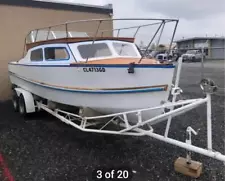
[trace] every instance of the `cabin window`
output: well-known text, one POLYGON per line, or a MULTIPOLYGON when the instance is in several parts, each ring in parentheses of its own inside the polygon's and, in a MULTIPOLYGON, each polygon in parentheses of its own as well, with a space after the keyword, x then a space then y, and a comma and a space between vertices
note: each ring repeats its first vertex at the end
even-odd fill
POLYGON ((69 55, 67 49, 64 47, 47 47, 49 48, 45 48, 45 59, 48 61, 63 60, 67 60, 69 59, 69 55))
POLYGON ((78 48, 79 51, 81 56, 83 59, 92 58, 102 57, 111 56, 112 54, 107 44, 105 43, 96 43, 98 44, 93 44, 79 45, 78 48))
POLYGON ((43 54, 42 49, 35 49, 37 50, 33 50, 31 53, 31 55, 30 60, 33 61, 43 61, 43 54))
POLYGON ((114 47, 116 51, 119 56, 137 56, 137 54, 133 46, 129 44, 125 43, 113 43, 113 47, 114 47))

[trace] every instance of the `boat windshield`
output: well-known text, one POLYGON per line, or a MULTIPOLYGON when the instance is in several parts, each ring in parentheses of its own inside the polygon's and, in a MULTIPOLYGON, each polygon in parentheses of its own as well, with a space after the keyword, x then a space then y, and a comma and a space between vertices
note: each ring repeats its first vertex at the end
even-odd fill
POLYGON ((125 57, 139 57, 138 52, 135 45, 125 42, 94 42, 96 43, 82 44, 78 45, 77 48, 82 59, 93 59, 105 57, 116 57, 120 56, 125 57))
POLYGON ((104 57, 111 56, 112 54, 112 53, 107 44, 105 43, 98 43, 94 44, 91 44, 79 45, 78 48, 79 51, 81 56, 83 59, 92 58, 104 57))
POLYGON ((125 43, 115 42, 113 44, 114 49, 115 49, 117 54, 120 56, 134 56, 134 57, 138 56, 133 46, 129 44, 125 43))

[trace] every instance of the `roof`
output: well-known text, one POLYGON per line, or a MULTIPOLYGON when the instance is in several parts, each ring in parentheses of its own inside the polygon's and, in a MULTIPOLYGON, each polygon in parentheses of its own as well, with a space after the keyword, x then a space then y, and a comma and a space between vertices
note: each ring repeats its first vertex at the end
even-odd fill
POLYGON ((0 5, 20 6, 25 7, 37 8, 50 9, 60 10, 73 11, 90 12, 94 13, 107 14, 113 13, 113 10, 112 5, 109 4, 105 6, 99 6, 82 4, 68 3, 59 2, 45 1, 24 0, 0 0, 0 5))
POLYGON ((224 40, 225 38, 225 37, 194 37, 190 38, 182 39, 175 41, 173 41, 178 43, 181 42, 193 40, 215 40, 213 39, 218 40, 224 40))
POLYGON ((26 46, 27 50, 31 49, 32 48, 37 46, 46 44, 61 43, 73 43, 77 42, 92 41, 92 42, 95 41, 95 42, 101 40, 116 40, 129 42, 133 43, 134 42, 134 38, 124 37, 74 37, 70 38, 61 38, 48 40, 40 41, 32 43, 27 43, 26 46))

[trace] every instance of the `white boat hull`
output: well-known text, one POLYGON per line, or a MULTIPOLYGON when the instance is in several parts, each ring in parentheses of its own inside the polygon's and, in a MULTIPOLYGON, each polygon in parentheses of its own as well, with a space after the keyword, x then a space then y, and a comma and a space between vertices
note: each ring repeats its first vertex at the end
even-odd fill
MULTIPOLYGON (((83 67, 77 67, 63 66, 59 67, 49 66, 44 67, 42 66, 28 66, 18 65, 11 63, 9 66, 10 77, 11 83, 16 85, 36 95, 55 102, 78 107, 86 107, 91 108, 103 114, 115 113, 156 106, 160 105, 162 101, 167 101, 169 94, 172 81, 174 68, 157 68, 153 67, 145 68, 137 67, 134 74, 129 74, 126 67, 105 67, 105 72, 85 72, 83 67), (141 87, 137 89, 121 89, 127 87, 141 87), (168 85, 167 89, 163 90, 162 85, 168 85), (150 86, 149 88, 142 88, 142 87, 150 86), (103 87, 106 90, 102 90, 103 87)), ((149 118, 161 114, 163 110, 156 110, 149 113, 145 118, 149 118)))

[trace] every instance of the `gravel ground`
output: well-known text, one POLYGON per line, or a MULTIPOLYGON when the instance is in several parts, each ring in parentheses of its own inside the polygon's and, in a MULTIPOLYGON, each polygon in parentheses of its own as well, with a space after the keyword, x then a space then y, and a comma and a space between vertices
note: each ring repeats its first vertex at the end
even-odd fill
MULTIPOLYGON (((88 181, 91 173, 96 167, 111 166, 128 166, 137 172, 133 176, 133 181, 176 181, 195 180, 175 172, 173 166, 174 162, 177 157, 186 155, 186 151, 177 147, 157 141, 148 137, 135 137, 106 135, 87 133, 83 133, 60 122, 55 118, 44 112, 38 115, 35 115, 26 120, 22 118, 14 112, 10 101, 0 103, 0 151, 4 156, 10 170, 16 181, 88 181)), ((193 144, 206 147, 206 110, 204 105, 186 114, 173 119, 172 126, 169 136, 180 140, 184 140, 186 127, 190 125, 195 129, 200 129, 199 135, 193 138, 193 144)), ((224 144, 224 109, 224 91, 220 90, 212 99, 213 113, 213 148, 221 153, 225 153, 224 144)), ((181 98, 195 98, 203 96, 198 84, 200 77, 200 63, 185 63, 183 67, 180 85, 184 92, 181 98)), ((203 175, 197 180, 202 181, 220 181, 224 180, 225 169, 222 162, 197 154, 193 154, 193 159, 203 162, 203 175)), ((220 87, 224 87, 224 64, 215 65, 210 63, 205 66, 204 75, 213 79, 220 87)), ((162 132, 166 126, 163 122, 155 128, 157 132, 162 132)), ((0 180, 2 171, 0 168, 0 180)))

